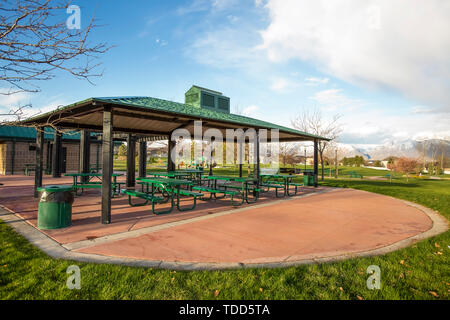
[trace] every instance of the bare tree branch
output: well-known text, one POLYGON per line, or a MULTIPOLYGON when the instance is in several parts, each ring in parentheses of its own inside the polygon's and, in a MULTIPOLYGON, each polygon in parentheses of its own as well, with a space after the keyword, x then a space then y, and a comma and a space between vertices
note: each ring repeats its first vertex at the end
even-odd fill
POLYGON ((0 86, 5 87, 2 83, 9 87, 9 90, 0 94, 14 94, 20 92, 39 92, 39 87, 35 82, 55 78, 55 72, 59 70, 64 71, 78 78, 91 82, 91 78, 100 76, 103 74, 94 72, 98 64, 94 62, 99 54, 104 53, 110 49, 105 43, 92 44, 88 43, 88 36, 96 26, 93 17, 86 28, 69 30, 66 25, 67 14, 66 10, 72 1, 64 0, 0 0, 0 86))
POLYGON ((325 120, 321 112, 317 107, 313 109, 305 109, 295 118, 291 122, 293 127, 301 131, 331 139, 330 141, 318 140, 318 150, 320 158, 322 170, 322 181, 324 178, 324 152, 332 141, 336 141, 344 129, 340 121, 343 115, 337 114, 332 116, 331 120, 325 120))

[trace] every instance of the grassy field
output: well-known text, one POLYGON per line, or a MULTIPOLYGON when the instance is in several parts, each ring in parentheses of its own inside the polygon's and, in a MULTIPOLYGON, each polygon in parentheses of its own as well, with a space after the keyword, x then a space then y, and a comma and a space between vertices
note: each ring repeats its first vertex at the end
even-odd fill
MULTIPOLYGON (((450 262, 449 257, 450 231, 438 236, 418 243, 411 247, 378 257, 352 259, 336 263, 303 266, 280 269, 251 269, 247 270, 186 272, 83 263, 52 259, 33 246, 4 223, 0 221, 0 299, 367 299, 448 299, 450 287, 450 262), (80 266, 82 279, 81 290, 67 290, 66 285, 67 276, 66 268, 73 264, 80 266), (381 290, 369 290, 366 286, 367 275, 366 270, 369 265, 378 265, 381 269, 381 290)), ((407 184, 404 179, 397 179, 392 184, 386 181, 374 181, 354 179, 327 179, 323 185, 355 188, 388 195, 415 202, 436 210, 450 219, 450 180, 442 181, 419 179, 413 179, 407 184)))

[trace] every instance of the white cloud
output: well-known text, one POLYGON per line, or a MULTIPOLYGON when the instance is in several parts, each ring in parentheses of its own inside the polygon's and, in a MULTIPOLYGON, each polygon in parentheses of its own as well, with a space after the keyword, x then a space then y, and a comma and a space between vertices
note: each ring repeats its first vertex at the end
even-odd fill
POLYGON ((283 92, 287 92, 292 90, 298 87, 300 85, 295 81, 294 81, 284 78, 276 78, 272 80, 272 83, 270 87, 271 90, 282 93, 283 92))
POLYGON ((310 98, 318 103, 323 108, 329 111, 353 111, 367 104, 363 100, 350 98, 343 94, 341 89, 329 89, 317 92, 312 96, 310 98))
POLYGON ((251 105, 243 109, 242 114, 245 116, 251 117, 256 116, 254 115, 258 113, 259 107, 255 105, 251 105))
POLYGON ((209 8, 209 2, 206 0, 193 0, 189 5, 183 6, 178 7, 176 11, 178 15, 183 15, 190 14, 196 12, 203 11, 207 11, 209 8))
POLYGON ((263 0, 255 0, 254 2, 256 7, 260 7, 263 3, 263 0))
POLYGON ((212 1, 204 0, 193 0, 189 5, 183 6, 178 7, 176 11, 178 15, 184 15, 203 11, 207 11, 211 9, 216 12, 226 10, 230 8, 239 3, 238 0, 216 0, 212 1))
POLYGON ((237 4, 238 2, 238 0, 214 0, 212 3, 212 8, 215 10, 219 11, 227 9, 237 4))
POLYGON ((167 45, 169 43, 165 40, 162 40, 158 38, 155 40, 156 44, 157 44, 162 47, 167 45))
POLYGON ((186 48, 185 55, 195 60, 196 62, 214 67, 227 69, 236 68, 247 71, 252 70, 260 70, 262 64, 259 62, 264 58, 261 51, 253 47, 252 43, 256 44, 253 32, 242 31, 243 27, 238 29, 226 26, 209 32, 203 33, 197 38, 186 48))
POLYGON ((360 85, 395 89, 410 98, 442 108, 450 109, 450 0, 373 0, 369 1, 351 0, 325 0, 307 1, 289 0, 269 0, 267 4, 271 21, 270 25, 261 32, 264 44, 259 47, 265 49, 271 61, 281 61, 293 58, 315 62, 321 70, 341 79, 360 85))
POLYGON ((22 105, 27 104, 29 103, 31 98, 31 94, 26 92, 21 92, 10 94, 10 90, 6 88, 0 88, 0 108, 9 109, 22 105))
POLYGON ((325 78, 309 77, 310 78, 306 78, 305 81, 307 84, 308 85, 314 86, 327 84, 329 82, 329 78, 325 78))
POLYGON ((436 110, 435 108, 431 108, 426 106, 415 106, 411 108, 411 113, 414 114, 418 114, 431 113, 436 112, 436 110))

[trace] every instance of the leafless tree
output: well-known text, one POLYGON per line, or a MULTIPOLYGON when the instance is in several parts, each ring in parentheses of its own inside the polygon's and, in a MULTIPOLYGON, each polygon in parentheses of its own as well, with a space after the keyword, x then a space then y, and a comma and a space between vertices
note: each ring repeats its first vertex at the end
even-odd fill
POLYGON ((295 144, 287 142, 281 142, 279 146, 279 153, 280 161, 285 167, 287 163, 288 164, 293 165, 297 159, 296 157, 297 153, 296 151, 297 149, 295 144))
POLYGON ((322 180, 324 180, 324 153, 330 144, 331 141, 335 141, 343 131, 343 127, 339 120, 343 117, 338 114, 332 116, 331 120, 326 120, 318 108, 316 108, 309 110, 305 109, 295 118, 291 122, 293 127, 301 131, 331 139, 330 142, 321 140, 318 141, 318 151, 321 164, 321 172, 322 180))
MULTIPOLYGON (((38 82, 53 79, 57 71, 64 71, 80 79, 84 79, 90 82, 93 77, 101 76, 101 72, 95 72, 99 64, 95 62, 99 55, 111 49, 104 43, 91 44, 87 41, 92 31, 96 26, 93 17, 86 28, 74 29, 69 29, 66 24, 68 16, 66 11, 72 1, 64 0, 0 0, 0 87, 3 88, 0 95, 11 95, 23 92, 36 92, 40 90, 38 82)), ((7 115, 17 121, 22 119, 26 106, 11 110, 7 115)))
POLYGON ((32 108, 32 104, 27 104, 25 105, 20 105, 14 108, 14 107, 10 109, 7 113, 0 113, 0 118, 2 118, 6 120, 4 121, 13 122, 20 121, 28 117, 28 115, 25 110, 28 109, 32 108))
POLYGON ((335 141, 330 141, 327 147, 325 148, 324 153, 324 157, 329 159, 330 170, 329 171, 329 177, 333 176, 332 175, 332 171, 331 169, 332 165, 334 165, 335 175, 334 173, 335 178, 337 178, 339 173, 339 160, 343 158, 345 154, 345 150, 344 150, 338 146, 340 145, 334 140, 335 141))

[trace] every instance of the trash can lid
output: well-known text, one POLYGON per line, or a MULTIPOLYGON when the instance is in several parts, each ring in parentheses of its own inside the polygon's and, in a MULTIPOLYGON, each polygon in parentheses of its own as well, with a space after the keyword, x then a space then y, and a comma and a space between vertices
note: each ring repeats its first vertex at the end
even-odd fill
POLYGON ((49 185, 51 186, 46 186, 38 188, 36 189, 39 191, 53 192, 57 192, 72 191, 73 189, 73 187, 72 186, 62 185, 49 185))

